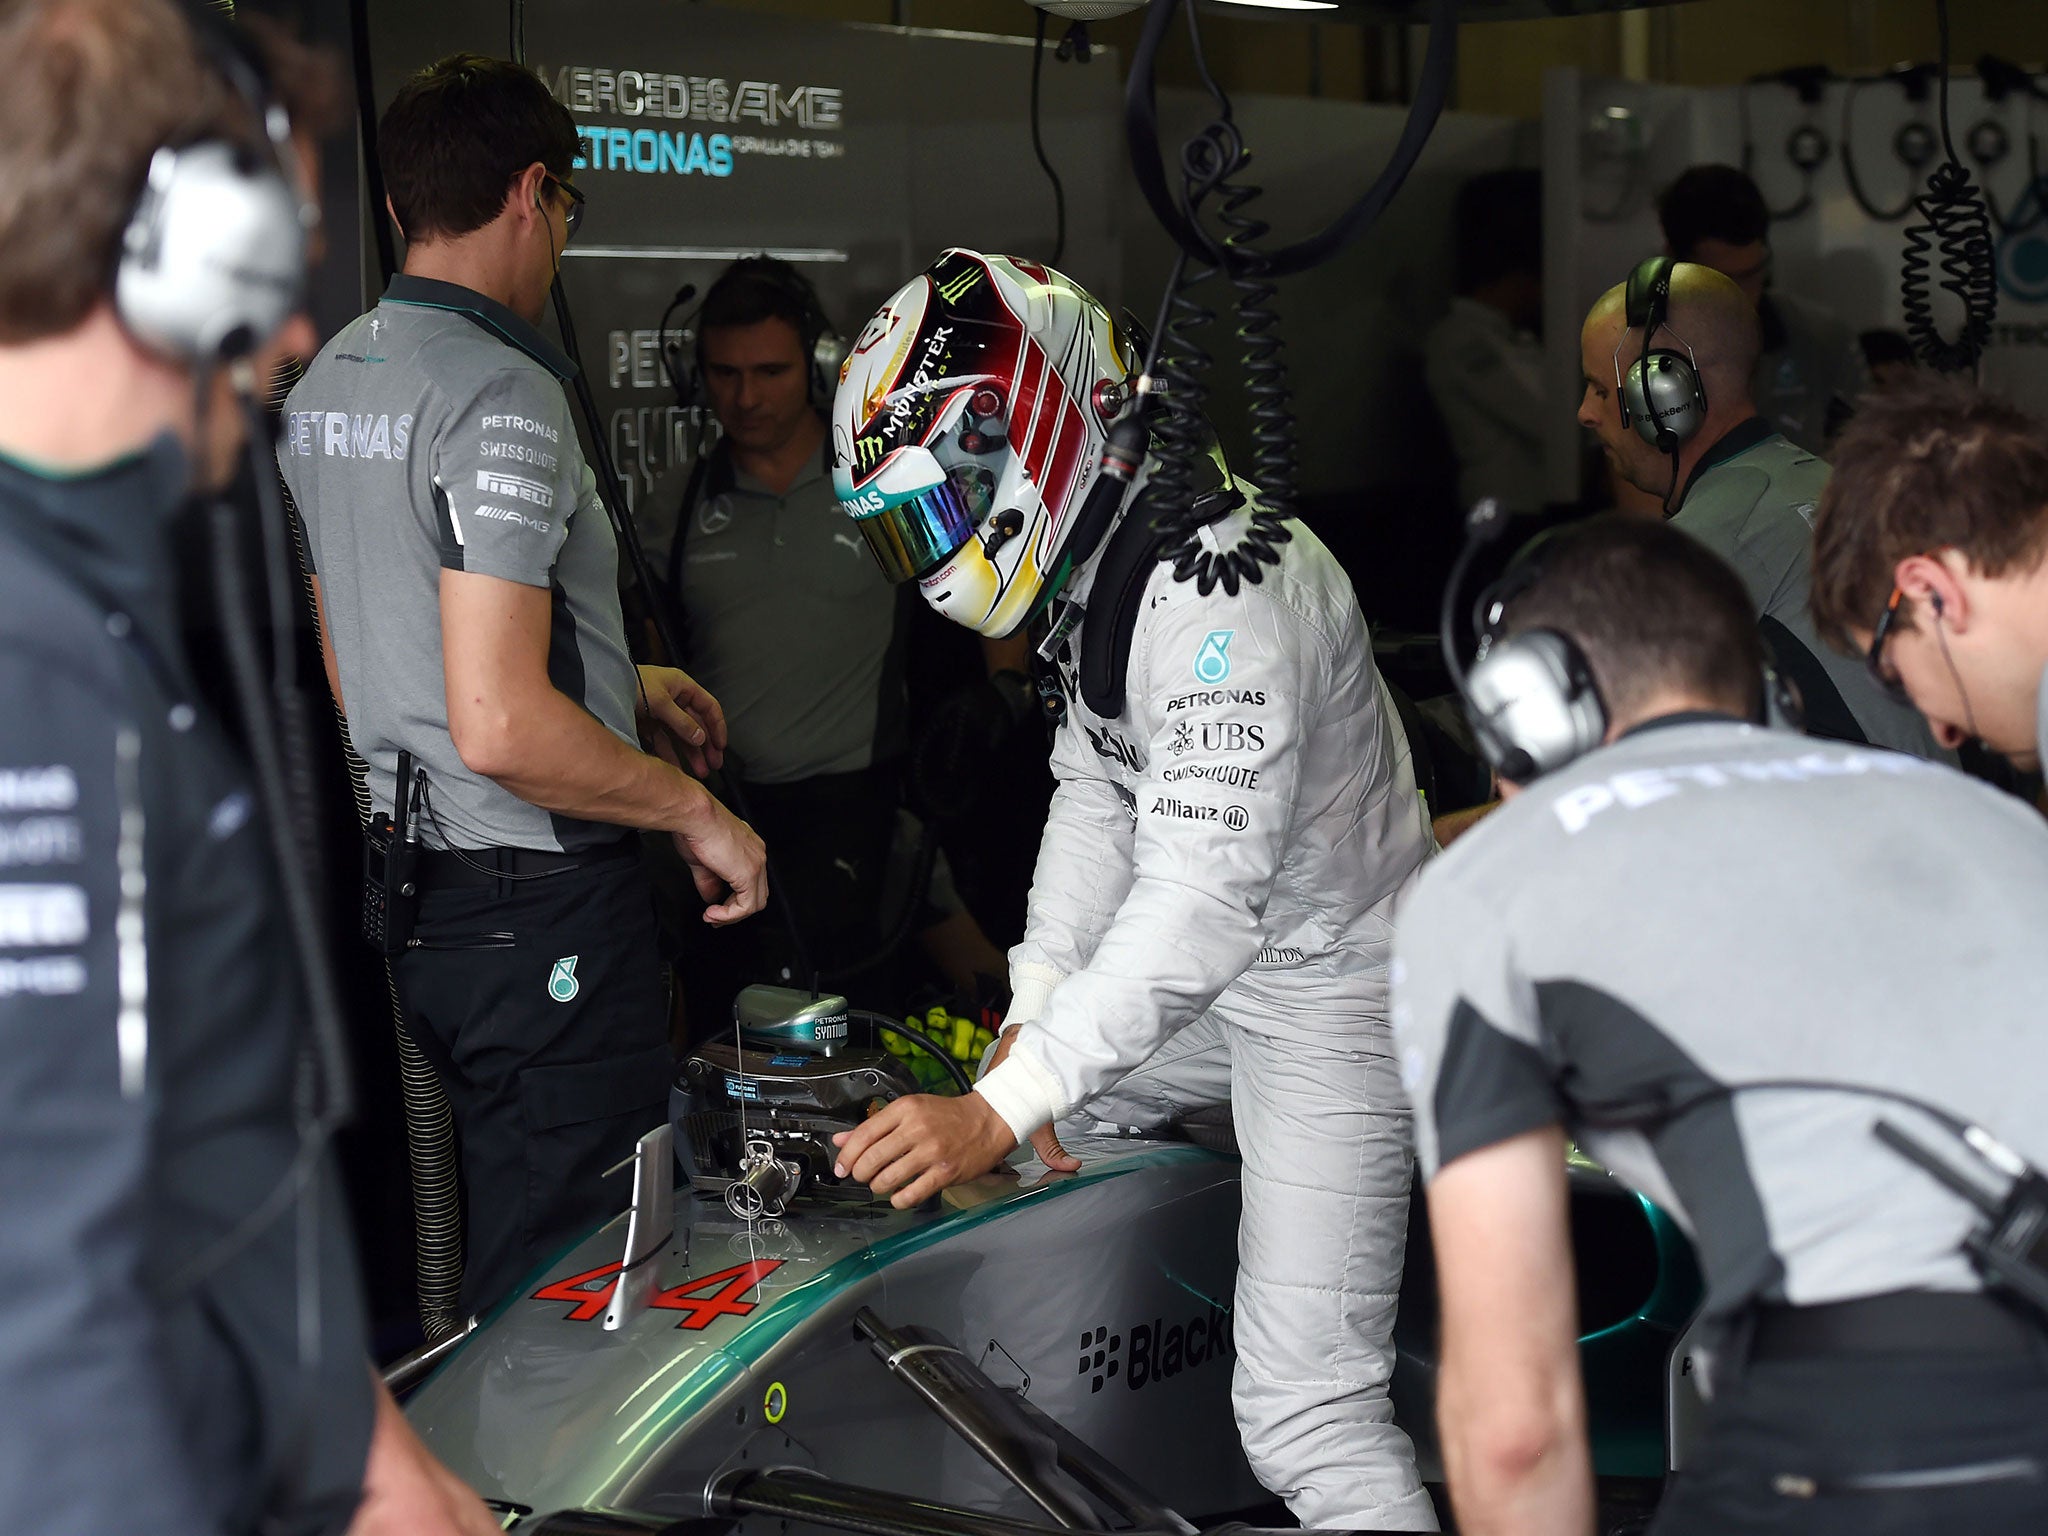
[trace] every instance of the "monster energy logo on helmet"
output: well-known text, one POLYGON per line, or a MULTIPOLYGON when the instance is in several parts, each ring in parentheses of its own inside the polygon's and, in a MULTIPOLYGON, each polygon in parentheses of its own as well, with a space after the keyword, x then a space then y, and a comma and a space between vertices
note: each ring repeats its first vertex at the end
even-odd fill
POLYGON ((935 285, 939 295, 947 304, 957 304, 973 287, 983 274, 978 264, 971 264, 967 270, 941 284, 935 285))

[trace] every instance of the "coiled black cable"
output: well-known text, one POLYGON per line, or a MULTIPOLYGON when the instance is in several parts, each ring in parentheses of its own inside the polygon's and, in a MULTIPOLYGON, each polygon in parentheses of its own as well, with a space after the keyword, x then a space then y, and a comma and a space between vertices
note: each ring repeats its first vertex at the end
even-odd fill
POLYGON ((1939 41, 1939 122, 1946 160, 1930 177, 1926 191, 1913 201, 1921 221, 1905 229, 1901 277, 1901 298, 1907 333, 1921 362, 1941 373, 1974 370, 1989 339, 1997 304, 1996 264, 1990 217, 1983 198, 1956 153, 1948 117, 1949 27, 1947 0, 1935 0, 1939 41), (1942 335, 1934 315, 1932 270, 1937 261, 1942 275, 1938 286, 1961 302, 1964 318, 1953 341, 1942 335))
POLYGON ((1278 313, 1270 306, 1278 293, 1258 244, 1271 227, 1249 211, 1263 189, 1239 178, 1250 160, 1228 98, 1207 69, 1195 6, 1186 13, 1196 68, 1218 109, 1218 117, 1182 146, 1182 209, 1198 230, 1204 204, 1216 199, 1216 221, 1227 233, 1214 244, 1224 261, 1189 270, 1186 252, 1177 260, 1158 332, 1168 346, 1158 377, 1166 386, 1164 415, 1154 445, 1159 464, 1151 481, 1155 521, 1176 529, 1161 551, 1179 581, 1194 580, 1204 596, 1220 584, 1234 597, 1242 583, 1258 584, 1265 566, 1278 564, 1297 495, 1298 451, 1278 313), (1198 508, 1193 495, 1194 459, 1207 448, 1211 430, 1201 411, 1210 357, 1192 337, 1215 319, 1215 313, 1191 298, 1192 290, 1227 268, 1233 288, 1254 452, 1250 473, 1262 497, 1242 535, 1230 550, 1208 550, 1201 542, 1200 529, 1238 503, 1220 497, 1212 508, 1198 508))

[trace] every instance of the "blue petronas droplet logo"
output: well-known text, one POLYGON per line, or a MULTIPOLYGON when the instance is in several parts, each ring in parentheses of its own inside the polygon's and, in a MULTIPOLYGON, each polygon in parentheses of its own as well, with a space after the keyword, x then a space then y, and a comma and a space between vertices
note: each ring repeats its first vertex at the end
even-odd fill
POLYGON ((551 998, 560 1003, 572 1002, 581 990, 575 971, 580 957, 573 955, 559 959, 553 964, 548 981, 548 991, 551 998))
POLYGON ((1198 681, 1208 685, 1220 684, 1229 677, 1232 668, 1227 649, 1234 636, 1234 630, 1209 632, 1198 651, 1193 664, 1194 675, 1198 681))

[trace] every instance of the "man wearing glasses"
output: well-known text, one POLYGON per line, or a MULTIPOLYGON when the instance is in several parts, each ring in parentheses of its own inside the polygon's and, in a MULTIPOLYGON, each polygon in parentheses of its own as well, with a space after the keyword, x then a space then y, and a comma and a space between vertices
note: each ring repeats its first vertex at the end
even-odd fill
POLYGON ((1668 252, 1680 260, 1709 266, 1731 278, 1757 313, 1761 346, 1750 383, 1757 412, 1792 443, 1812 453, 1822 453, 1867 385, 1866 368, 1853 329, 1829 311, 1771 287, 1773 260, 1769 239, 1771 216, 1755 181, 1729 164, 1702 164, 1686 169, 1659 198, 1658 213, 1668 252))
POLYGON ((2026 770, 2048 761, 2048 515, 2048 428, 2038 419, 1967 384, 1930 378, 1868 402, 1839 441, 1836 473, 1820 503, 1815 529, 1812 600, 1819 631, 1830 643, 1862 654, 1883 687, 1921 710, 1943 746, 1955 747, 1973 737, 2026 770))
POLYGON ((382 118, 379 142, 391 213, 407 243, 406 262, 378 304, 327 344, 289 399, 280 463, 304 522, 328 674, 376 813, 392 814, 402 788, 419 841, 417 927, 391 964, 404 1027, 435 1066, 456 1114, 467 1200, 465 1308, 480 1311, 566 1242, 614 1211, 623 1195, 601 1179, 666 1112, 669 1051, 652 901, 633 828, 670 833, 708 905, 707 922, 732 923, 764 903, 763 845, 693 778, 720 762, 726 731, 719 704, 681 671, 632 664, 617 591, 618 552, 562 388, 574 365, 537 330, 565 243, 579 225, 584 197, 569 181, 579 145, 573 120, 531 72, 504 61, 457 54, 410 79, 382 118))

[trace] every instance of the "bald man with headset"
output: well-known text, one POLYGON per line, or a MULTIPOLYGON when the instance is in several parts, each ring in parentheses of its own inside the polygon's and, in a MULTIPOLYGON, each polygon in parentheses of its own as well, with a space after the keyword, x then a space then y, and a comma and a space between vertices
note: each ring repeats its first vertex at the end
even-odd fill
POLYGON ((1750 596, 1765 640, 1779 670, 1799 689, 1809 733, 1934 757, 1940 752, 1923 720, 1885 696, 1859 664, 1820 643, 1808 605, 1812 522, 1830 471, 1822 460, 1787 440, 1756 409, 1751 385, 1761 344, 1756 312, 1734 281, 1707 266, 1659 257, 1645 261, 1593 305, 1580 334, 1584 388, 1577 421, 1595 434, 1618 477, 1661 500, 1668 519, 1734 566, 1750 596))

